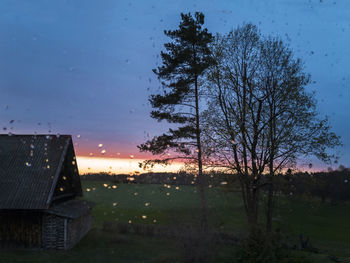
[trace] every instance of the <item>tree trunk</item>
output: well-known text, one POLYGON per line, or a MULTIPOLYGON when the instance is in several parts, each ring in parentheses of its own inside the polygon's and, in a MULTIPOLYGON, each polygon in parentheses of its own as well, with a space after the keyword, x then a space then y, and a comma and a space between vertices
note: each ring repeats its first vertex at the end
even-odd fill
POLYGON ((269 183, 268 194, 267 206, 266 219, 266 232, 269 233, 271 232, 272 228, 273 206, 274 208, 274 188, 273 181, 273 177, 270 173, 269 183))
POLYGON ((197 75, 195 78, 195 97, 196 119, 196 136, 197 142, 198 164, 198 177, 200 190, 201 210, 201 231, 206 233, 208 225, 207 220, 207 208, 205 192, 205 183, 202 169, 202 155, 200 131, 199 116, 199 99, 198 90, 197 75))
POLYGON ((269 169, 270 175, 269 173, 268 192, 267 208, 266 215, 266 233, 270 233, 272 229, 272 220, 274 204, 274 187, 273 182, 274 172, 274 168, 275 146, 275 130, 276 126, 275 117, 275 101, 274 94, 273 92, 272 101, 270 107, 270 152, 269 169))
POLYGON ((256 189, 252 188, 252 186, 246 186, 247 189, 246 194, 247 205, 246 206, 246 215, 247 215, 249 231, 253 231, 256 227, 258 222, 258 217, 259 197, 259 191, 256 189))

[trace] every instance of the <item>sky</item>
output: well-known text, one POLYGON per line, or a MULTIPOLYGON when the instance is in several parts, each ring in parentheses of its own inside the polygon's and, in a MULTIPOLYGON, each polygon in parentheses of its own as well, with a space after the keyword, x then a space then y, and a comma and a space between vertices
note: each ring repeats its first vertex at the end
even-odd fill
MULTIPOLYGON (((350 115, 349 111, 350 91, 350 50, 348 46, 350 39, 350 1, 346 0, 200 0, 172 1, 158 0, 138 1, 110 0, 38 0, 34 1, 20 0, 1 0, 0 5, 0 127, 2 133, 29 134, 35 133, 72 134, 80 171, 87 171, 92 162, 102 170, 124 171, 124 167, 137 170, 136 162, 150 156, 139 152, 136 146, 146 140, 167 130, 167 124, 157 122, 149 117, 151 108, 148 102, 149 95, 159 91, 159 82, 151 70, 161 64, 159 56, 164 44, 169 41, 163 33, 164 29, 176 29, 180 21, 180 13, 200 11, 205 14, 205 25, 211 33, 226 33, 245 22, 251 22, 257 25, 262 33, 281 37, 293 49, 295 56, 303 60, 306 72, 311 74, 313 83, 306 88, 310 91, 315 91, 320 115, 327 115, 335 133, 342 137, 343 146, 336 151, 340 156, 339 164, 350 166, 350 115), (101 158, 111 158, 105 164, 101 158)), ((301 167, 313 162, 318 167, 326 167, 313 160, 301 160, 301 167)))

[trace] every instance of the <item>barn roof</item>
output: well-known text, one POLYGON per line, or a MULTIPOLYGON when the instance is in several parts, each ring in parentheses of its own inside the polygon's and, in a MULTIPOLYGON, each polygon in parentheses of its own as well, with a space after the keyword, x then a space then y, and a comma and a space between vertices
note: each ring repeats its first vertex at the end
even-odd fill
MULTIPOLYGON (((67 153, 70 146, 72 153, 75 159, 71 135, 9 135, 0 135, 0 209, 49 209, 63 165, 67 160, 67 153)), ((75 162, 70 161, 70 165, 76 166, 72 170, 76 174, 73 176, 79 176, 75 162)))
POLYGON ((94 203, 84 200, 74 199, 61 203, 60 203, 51 207, 47 212, 48 213, 60 216, 74 219, 79 217, 85 214, 91 210, 94 205, 94 203))

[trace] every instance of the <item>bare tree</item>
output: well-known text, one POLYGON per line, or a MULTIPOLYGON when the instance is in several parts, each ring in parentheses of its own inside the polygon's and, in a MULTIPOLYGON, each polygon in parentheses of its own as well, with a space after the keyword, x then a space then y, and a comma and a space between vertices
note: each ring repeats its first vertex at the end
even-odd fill
POLYGON ((253 24, 247 24, 224 36, 218 36, 213 46, 213 53, 217 63, 212 67, 208 76, 210 99, 210 112, 205 113, 206 125, 205 133, 209 158, 214 166, 224 166, 236 173, 240 179, 243 200, 250 227, 255 227, 258 221, 258 211, 260 199, 260 192, 263 186, 268 186, 267 219, 267 231, 271 230, 273 206, 273 177, 276 172, 295 164, 299 158, 310 155, 314 155, 324 161, 329 161, 332 157, 326 150, 340 144, 339 139, 330 129, 327 119, 321 119, 317 116, 315 95, 307 92, 305 88, 310 82, 309 76, 303 72, 303 67, 301 61, 293 58, 292 52, 281 40, 269 37, 264 39, 253 24))

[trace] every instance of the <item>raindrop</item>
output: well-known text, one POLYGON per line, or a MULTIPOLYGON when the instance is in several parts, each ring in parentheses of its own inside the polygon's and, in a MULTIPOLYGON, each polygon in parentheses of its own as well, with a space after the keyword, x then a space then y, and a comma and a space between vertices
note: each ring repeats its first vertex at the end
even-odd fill
POLYGON ((82 136, 79 134, 78 133, 77 138, 80 138, 82 136))
POLYGON ((103 145, 104 144, 98 144, 98 146, 100 149, 103 145))
POLYGON ((106 150, 104 148, 101 152, 101 154, 105 154, 106 152, 106 150))
POLYGON ((27 162, 24 164, 28 167, 32 166, 31 165, 31 163, 27 162))

